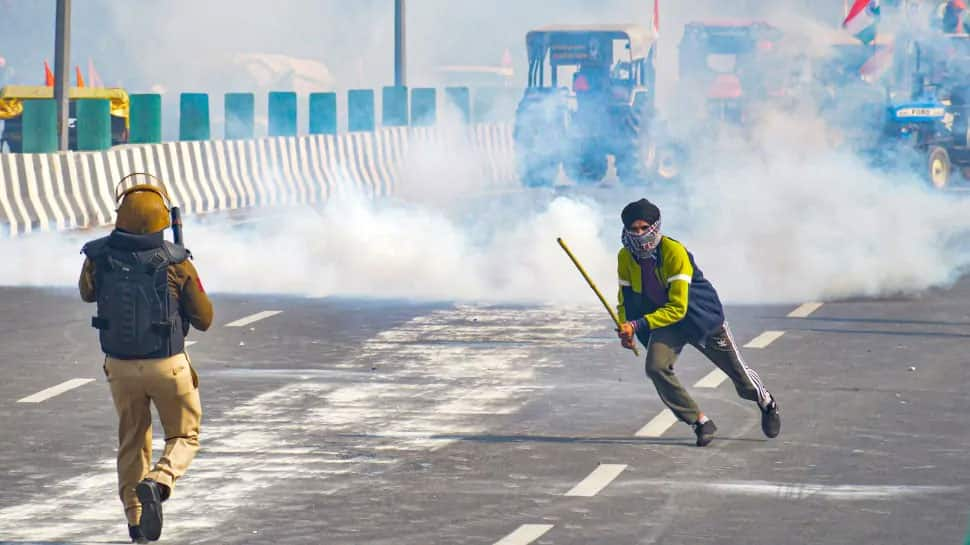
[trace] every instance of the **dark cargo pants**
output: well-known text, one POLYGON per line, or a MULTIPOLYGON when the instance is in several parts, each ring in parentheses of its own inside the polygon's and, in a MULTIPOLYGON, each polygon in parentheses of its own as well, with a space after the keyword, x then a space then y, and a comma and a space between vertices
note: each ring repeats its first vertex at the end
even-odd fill
MULTIPOLYGON (((700 412, 696 403, 681 384, 673 370, 674 363, 684 347, 691 343, 675 328, 661 328, 651 332, 647 350, 645 366, 647 376, 652 380, 662 400, 678 419, 689 424, 697 422, 700 412)), ((770 397, 756 372, 745 364, 726 321, 721 328, 707 338, 704 344, 692 344, 731 379, 739 396, 746 400, 755 401, 764 406, 770 397)))

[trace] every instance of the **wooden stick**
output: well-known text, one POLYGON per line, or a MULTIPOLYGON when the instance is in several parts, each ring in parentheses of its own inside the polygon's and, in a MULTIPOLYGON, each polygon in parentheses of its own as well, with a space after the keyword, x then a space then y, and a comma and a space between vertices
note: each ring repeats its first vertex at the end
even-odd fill
MULTIPOLYGON (((562 238, 557 238, 558 243, 566 253, 599 299, 610 315, 619 330, 621 326, 619 318, 614 310, 607 301, 578 260, 565 243, 562 238)), ((635 340, 631 349, 636 356, 639 357, 639 353, 636 347, 635 340)))

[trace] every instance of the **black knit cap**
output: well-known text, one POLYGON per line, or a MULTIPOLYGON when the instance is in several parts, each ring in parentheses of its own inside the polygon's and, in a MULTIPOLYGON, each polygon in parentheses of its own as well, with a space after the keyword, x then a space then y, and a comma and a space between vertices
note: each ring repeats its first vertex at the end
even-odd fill
POLYGON ((645 198, 632 202, 625 206, 621 213, 621 218, 625 228, 629 228, 635 220, 643 220, 652 225, 660 219, 660 211, 658 207, 645 198))

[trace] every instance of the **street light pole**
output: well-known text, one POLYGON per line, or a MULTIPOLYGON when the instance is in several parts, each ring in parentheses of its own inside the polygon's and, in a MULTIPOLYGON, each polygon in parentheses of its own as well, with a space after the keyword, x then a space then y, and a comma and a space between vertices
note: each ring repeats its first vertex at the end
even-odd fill
POLYGON ((395 86, 400 87, 406 86, 406 35, 405 22, 406 18, 405 11, 406 0, 395 0, 395 18, 394 25, 395 47, 395 54, 394 63, 395 67, 394 80, 395 86))
POLYGON ((68 127, 69 109, 69 67, 71 0, 57 0, 56 11, 55 68, 54 96, 57 106, 57 126, 59 149, 63 151, 68 149, 69 135, 68 127))

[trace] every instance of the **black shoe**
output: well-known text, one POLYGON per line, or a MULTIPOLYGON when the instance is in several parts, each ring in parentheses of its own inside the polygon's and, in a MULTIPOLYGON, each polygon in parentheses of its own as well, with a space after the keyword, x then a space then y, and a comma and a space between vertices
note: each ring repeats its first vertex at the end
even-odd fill
POLYGON ((773 397, 772 400, 766 407, 762 409, 762 417, 761 424, 764 435, 769 438, 774 438, 778 436, 780 432, 781 424, 778 405, 773 397))
POLYGON ((694 431, 697 437, 696 444, 699 447, 703 447, 709 444, 713 439, 717 429, 713 421, 709 419, 702 424, 698 422, 693 425, 694 431))
POLYGON ((152 479, 143 479, 136 487, 136 493, 142 505, 142 511, 139 525, 139 529, 144 538, 150 541, 156 541, 160 538, 163 522, 162 513, 160 485, 152 479))
POLYGON ((132 543, 143 544, 150 543, 141 533, 139 526, 128 525, 129 534, 132 543))

